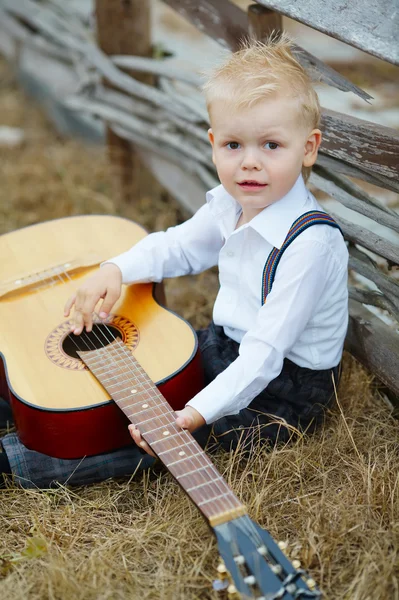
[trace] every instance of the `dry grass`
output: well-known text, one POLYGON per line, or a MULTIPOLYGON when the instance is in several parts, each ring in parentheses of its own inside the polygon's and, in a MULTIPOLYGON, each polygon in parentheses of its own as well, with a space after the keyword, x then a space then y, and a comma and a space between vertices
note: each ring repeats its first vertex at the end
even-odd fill
MULTIPOLYGON (((339 404, 329 417, 325 429, 311 439, 303 438, 291 445, 270 451, 257 451, 249 463, 223 453, 213 459, 239 497, 247 504, 250 515, 277 539, 287 540, 292 556, 298 557, 320 584, 328 600, 399 600, 399 556, 398 423, 370 378, 350 356, 345 356, 343 377, 338 394, 339 404)), ((186 600, 216 598, 211 589, 217 557, 214 540, 202 518, 169 475, 160 469, 156 472, 140 474, 130 481, 110 481, 86 488, 31 491, 12 488, 0 492, 0 597, 9 600, 27 598, 31 600, 180 599, 186 600)), ((162 228, 183 218, 177 206, 155 186, 147 187, 151 194, 141 191, 135 207, 112 201, 112 179, 103 150, 60 139, 41 115, 18 90, 4 64, 0 63, 0 124, 24 127, 28 138, 22 149, 0 150, 1 196, 1 228, 3 232, 36 222, 74 214, 91 213, 121 214, 143 223, 149 230, 162 228)), ((167 284, 168 304, 197 326, 206 325, 217 288, 216 274, 211 272, 195 278, 186 278, 167 284)))

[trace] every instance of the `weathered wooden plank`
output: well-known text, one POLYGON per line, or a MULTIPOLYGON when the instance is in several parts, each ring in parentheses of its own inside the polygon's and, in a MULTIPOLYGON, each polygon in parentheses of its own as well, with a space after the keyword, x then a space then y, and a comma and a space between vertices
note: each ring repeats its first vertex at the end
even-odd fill
POLYGON ((359 213, 399 233, 399 215, 387 213, 382 205, 378 207, 377 202, 373 204, 364 201, 362 197, 358 197, 347 192, 334 181, 330 178, 328 173, 324 173, 313 171, 309 181, 319 189, 340 202, 346 207, 359 213))
POLYGON ((373 282, 384 294, 395 307, 398 312, 399 310, 399 283, 394 279, 386 275, 379 269, 374 267, 368 256, 355 247, 349 247, 349 269, 352 269, 361 275, 373 282))
MULTIPOLYGON (((236 51, 240 40, 248 36, 248 25, 246 13, 229 0, 181 0, 161 0, 166 4, 170 6, 204 33, 212 38, 224 47, 236 51)), ((297 46, 295 51, 298 61, 318 80, 344 91, 350 91, 366 100, 372 97, 349 81, 347 79, 299 46, 297 46)))
POLYGON ((330 110, 322 109, 322 116, 321 127, 323 134, 323 140, 322 145, 324 153, 335 158, 340 159, 367 172, 397 181, 399 176, 399 131, 380 125, 330 110))
POLYGON ((168 64, 168 62, 163 59, 157 59, 125 55, 115 55, 110 57, 114 65, 124 69, 129 69, 138 72, 145 72, 173 79, 187 83, 199 88, 202 84, 203 80, 200 76, 188 70, 183 70, 180 66, 178 67, 168 64))
POLYGON ((399 396, 399 336, 396 332, 363 306, 353 300, 349 300, 350 314, 348 331, 345 344, 345 348, 390 389, 399 396))
POLYGON ((329 210, 329 214, 331 214, 341 228, 346 238, 353 243, 359 244, 396 265, 399 265, 399 246, 389 241, 374 233, 368 229, 350 222, 329 210))
POLYGON ((387 206, 382 202, 372 196, 364 189, 346 177, 338 174, 316 163, 312 170, 312 174, 315 173, 334 183, 342 190, 360 200, 364 203, 377 208, 387 214, 399 219, 399 215, 397 211, 387 206))
POLYGON ((277 11, 293 19, 336 38, 377 57, 395 64, 399 64, 399 46, 398 42, 399 16, 398 4, 397 0, 364 0, 333 2, 329 0, 256 0, 259 4, 277 11))
POLYGON ((120 109, 113 106, 78 96, 71 96, 65 101, 65 105, 70 109, 84 112, 88 112, 102 118, 111 125, 117 125, 140 135, 145 139, 157 141, 167 144, 169 148, 180 152, 206 166, 210 164, 212 159, 212 154, 210 145, 202 144, 198 139, 198 148, 193 144, 191 140, 187 140, 187 136, 182 132, 178 132, 172 133, 162 128, 162 124, 154 124, 148 127, 148 123, 144 122, 142 118, 137 118, 135 115, 127 113, 120 109))
POLYGON ((355 300, 360 303, 369 305, 374 306, 387 311, 399 322, 399 311, 397 311, 395 305, 388 300, 382 293, 374 291, 360 289, 350 285, 348 289, 349 293, 349 298, 355 300))
POLYGON ((374 185, 399 193, 399 182, 373 173, 364 171, 360 168, 356 166, 348 164, 345 160, 342 160, 329 156, 323 152, 323 143, 318 155, 317 164, 334 172, 365 181, 374 185))

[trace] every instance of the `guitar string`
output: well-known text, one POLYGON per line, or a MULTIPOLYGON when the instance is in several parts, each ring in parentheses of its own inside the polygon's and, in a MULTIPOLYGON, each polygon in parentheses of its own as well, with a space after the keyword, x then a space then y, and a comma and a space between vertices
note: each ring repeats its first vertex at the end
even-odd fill
MULTIPOLYGON (((258 539, 258 543, 260 546, 264 546, 263 542, 258 533, 251 520, 248 518, 246 521, 252 531, 253 538, 258 539)), ((88 333, 84 331, 84 335, 80 336, 82 341, 87 348, 91 350, 89 342, 92 344, 94 350, 96 349, 95 345, 90 339, 88 333), (87 338, 88 342, 84 339, 87 338)), ((106 348, 105 344, 100 340, 93 327, 93 334, 97 339, 100 344, 101 348, 106 348)), ((113 342, 107 338, 102 329, 98 326, 99 331, 104 338, 108 343, 108 344, 113 342)), ((80 349, 80 346, 75 342, 74 335, 70 332, 69 337, 77 348, 80 349)), ((112 332, 104 322, 103 324, 108 332, 112 337, 112 340, 116 339, 112 332)), ((222 477, 211 462, 211 467, 214 472, 218 478, 222 477)), ((200 478, 206 480, 201 483, 209 483, 207 479, 203 474, 198 472, 196 475, 200 475, 200 478)), ((234 506, 231 498, 227 496, 225 492, 221 495, 227 500, 234 506)), ((187 443, 182 434, 182 432, 178 431, 178 434, 183 443, 187 443)), ((54 273, 62 283, 65 283, 60 274, 61 273, 54 273)), ((162 418, 167 415, 158 416, 154 410, 151 406, 151 411, 154 413, 156 418, 162 418)), ((200 460, 196 457, 190 457, 186 459, 191 462, 193 461, 200 460)), ((222 490, 219 485, 219 484, 215 482, 210 482, 216 485, 216 489, 222 492, 222 490)), ((139 385, 143 388, 144 392, 148 391, 139 379, 139 385)), ((125 356, 122 356, 123 360, 128 367, 134 376, 134 371, 131 370, 125 360, 125 356)), ((63 272, 69 280, 72 281, 72 279, 67 272, 63 272)), ((229 495, 234 495, 231 490, 228 490, 229 495)), ((203 497, 201 491, 199 494, 201 499, 203 497)), ((238 548, 237 540, 235 540, 236 547, 238 548)), ((145 376, 148 376, 143 369, 142 369, 145 376)), ((95 314, 96 318, 99 318, 97 314, 95 314)), ((140 364, 138 362, 138 366, 142 368, 140 364)), ((212 499, 213 503, 217 501, 212 499)), ((52 281, 54 282, 54 278, 52 277, 52 281)), ((157 391, 161 397, 163 396, 157 391)), ((192 466, 199 467, 193 464, 192 466)), ((152 391, 151 386, 149 389, 152 391)), ((112 354, 111 359, 113 360, 112 354)), ((175 450, 173 448, 171 451, 175 450)))
MULTIPOLYGON (((217 490, 221 492, 221 494, 231 504, 231 508, 235 508, 236 506, 232 498, 227 496, 234 496, 234 500, 238 500, 230 488, 227 489, 227 494, 220 486, 218 480, 220 478, 224 479, 210 460, 209 462, 209 467, 207 464, 207 468, 211 469, 216 477, 216 481, 209 481, 205 475, 201 472, 193 473, 194 478, 200 476, 200 483, 197 485, 206 484, 215 485, 217 490)), ((94 344, 90 339, 88 334, 85 330, 81 333, 85 334, 79 336, 90 351, 92 349, 97 350, 94 344), (93 348, 90 348, 89 342, 93 344, 93 348), (85 337, 86 337, 89 343, 86 342, 85 337)), ((174 429, 175 433, 185 445, 192 440, 188 439, 185 439, 185 436, 188 437, 182 429, 174 429)), ((101 334, 110 345, 115 338, 112 332, 102 320, 102 324, 112 337, 112 340, 108 339, 104 332, 99 328, 101 334)), ((200 467, 191 461, 196 461, 200 462, 200 458, 193 456, 188 456, 186 460, 190 462, 193 468, 197 469, 200 467)), ((130 367, 129 363, 125 359, 124 355, 119 354, 128 368, 134 378, 134 372, 130 367)), ((106 348, 107 345, 102 342, 94 330, 93 333, 97 339, 101 346, 101 349, 106 348)), ((203 497, 202 493, 199 489, 195 492, 200 495, 200 501, 207 500, 209 499, 207 497, 203 497)), ((69 337, 78 349, 81 349, 75 341, 74 338, 74 334, 70 333, 69 337)), ((156 418, 162 418, 167 415, 158 416, 154 407, 150 408, 156 418)), ((148 375, 138 362, 139 367, 142 369, 144 375, 148 378, 148 375)), ((139 383, 145 393, 147 391, 140 380, 139 383)), ((64 273, 71 282, 72 279, 67 272, 64 273)), ((163 395, 156 389, 157 394, 163 399, 163 395)), ((175 428, 179 427, 174 424, 170 424, 175 428)), ((97 319, 99 319, 98 315, 94 313, 97 319)), ((218 502, 216 498, 213 502, 218 502)), ((61 277, 60 280, 65 283, 61 277)), ((105 356, 105 365, 107 360, 105 356)), ((197 486, 193 486, 194 490, 197 486)), ((171 451, 175 450, 173 447, 171 451)), ((201 447, 201 454, 203 451, 201 447)), ((228 484, 223 480, 226 485, 228 484)), ((176 449, 178 451, 179 446, 176 449)))
MULTIPOLYGON (((265 545, 259 533, 255 527, 251 519, 249 518, 245 520, 244 530, 246 528, 257 546, 264 549, 265 545)), ((256 560, 254 566, 255 572, 254 574, 255 580, 261 580, 260 562, 266 559, 259 552, 256 556, 256 560)), ((94 327, 97 325, 99 333, 103 336, 108 343, 112 343, 103 332, 103 330, 98 327, 99 323, 94 323, 93 327, 93 333, 101 345, 103 343, 95 332, 94 327)), ((237 549, 238 553, 241 553, 236 532, 233 528, 233 544, 230 542, 231 549, 237 549)), ((113 340, 117 339, 106 324, 102 323, 110 335, 113 335, 113 340)), ((129 367, 128 363, 124 360, 125 356, 117 352, 117 356, 121 357, 124 363, 129 367)), ((153 391, 151 387, 147 390, 140 380, 138 382, 144 389, 144 391, 153 391)), ((138 362, 138 366, 143 370, 143 374, 147 375, 144 369, 141 366, 138 362)), ((79 350, 79 345, 73 340, 75 344, 79 350)), ((106 345, 102 345, 101 349, 106 348, 106 345)), ((87 347, 88 345, 84 339, 82 339, 87 347)), ((186 460, 191 460, 197 457, 189 457, 191 458, 186 460)), ((157 418, 163 418, 164 414, 160 417, 156 415, 157 418)), ((271 557, 270 552, 268 552, 269 559, 271 557)), ((104 362, 103 360, 100 360, 100 364, 104 362)), ((96 318, 100 317, 95 313, 96 318)), ((86 332, 87 339, 89 339, 89 337, 86 332)), ((107 357, 105 357, 105 363, 107 361, 107 357)), ((134 371, 130 370, 134 376, 134 371)), ((222 496, 227 496, 224 492, 222 496)), ((112 354, 110 359, 113 359, 112 354)), ((214 502, 216 500, 210 499, 214 502)), ((163 396, 158 392, 161 397, 163 396)))
MULTIPOLYGON (((200 476, 200 483, 207 483, 215 485, 218 491, 234 506, 232 499, 227 497, 227 494, 234 495, 232 491, 228 488, 227 493, 214 481, 209 481, 204 473, 198 471, 194 476, 200 476)), ((162 424, 161 428, 172 427, 177 437, 185 444, 192 442, 191 436, 186 433, 174 423, 169 423, 167 424, 162 424)), ((186 460, 193 468, 198 469, 204 466, 200 458, 204 450, 200 449, 202 453, 198 456, 187 456, 186 460), (199 461, 199 465, 194 463, 199 461)), ((151 386, 147 389, 141 380, 139 378, 137 382, 144 392, 154 392, 162 401, 164 398, 157 388, 154 390, 151 386)), ((117 351, 116 353, 117 357, 122 358, 123 362, 128 368, 133 376, 137 375, 134 370, 131 369, 129 363, 125 360, 129 357, 123 352, 122 354, 117 351)), ((206 455, 204 452, 204 458, 208 459, 205 466, 213 471, 213 475, 216 475, 218 479, 220 476, 216 468, 206 455)), ((132 366, 135 367, 139 374, 149 379, 147 374, 138 361, 137 364, 137 368, 133 361, 132 366), (142 373, 139 372, 141 368, 142 373)), ((148 409, 151 410, 154 416, 159 419, 167 418, 167 415, 158 415, 156 411, 157 407, 152 407, 148 409)), ((209 500, 209 496, 204 498, 201 491, 199 491, 200 501, 209 500)), ((99 327, 99 332, 110 344, 111 342, 99 327)), ((102 323, 110 335, 113 335, 106 324, 102 323)), ((101 341, 94 331, 93 332, 101 345, 101 341)), ((180 446, 176 448, 172 448, 171 451, 178 450, 180 446)), ((107 357, 105 357, 105 366, 107 366, 107 357)), ((172 409, 167 411, 171 416, 172 409)), ((211 500, 216 502, 216 498, 211 500)), ((154 383, 150 380, 151 384, 154 383)), ((118 369, 117 362, 116 365, 118 369)))
MULTIPOLYGON (((266 546, 263 541, 249 516, 245 515, 247 517, 245 520, 245 526, 250 530, 249 532, 252 536, 255 541, 256 538, 258 545, 259 543, 259 548, 266 546)), ((87 332, 84 332, 85 336, 79 336, 89 351, 93 349, 96 350, 94 343, 92 343, 89 336, 87 332), (85 337, 93 344, 93 348, 90 348, 90 346, 84 338, 85 337)), ((81 349, 74 339, 74 334, 71 332, 68 337, 70 338, 78 350, 81 349)), ((111 335, 113 340, 118 339, 113 334, 106 324, 107 323, 102 323, 105 327, 110 335, 111 335)), ((101 341, 93 329, 93 333, 101 345, 101 349, 107 347, 101 341)), ((236 534, 232 537, 236 538, 234 540, 236 548, 240 553, 240 551, 236 534)), ((107 337, 102 330, 98 327, 100 332, 107 341, 109 343, 113 343, 107 337)), ((54 273, 62 283, 65 283, 60 273, 54 273)), ((68 280, 72 281, 72 279, 66 271, 63 271, 62 274, 66 276, 68 280)), ((220 473, 216 469, 212 463, 211 465, 215 470, 217 476, 222 477, 220 473)), ((139 383, 146 393, 148 391, 139 380, 139 383)), ((192 460, 197 457, 190 457, 186 460, 192 460)), ((55 283, 53 277, 51 277, 52 282, 55 283)), ((234 495, 230 489, 229 493, 234 495)), ((95 313, 96 318, 99 318, 97 314, 95 313)), ((143 368, 144 375, 147 375, 143 368)), ((162 398, 162 396, 157 389, 157 391, 162 398)), ((157 414, 155 418, 160 418, 157 414)), ((179 436, 181 436, 181 432, 178 432, 179 436)), ((231 501, 231 498, 225 498, 231 501)), ((207 479, 204 483, 208 483, 207 479)), ((142 368, 139 362, 138 365, 142 368)), ((133 374, 134 376, 134 372, 130 369, 133 374)), ((151 387, 148 389, 152 391, 151 387)), ((153 412, 154 410, 152 407, 151 409, 153 412)), ((185 442, 184 438, 181 439, 185 442)), ((40 281, 40 276, 38 280, 40 281)), ((97 324, 95 322, 94 326, 97 324)), ((175 450, 173 448, 171 451, 175 450)), ((231 546, 231 541, 229 545, 231 546)), ((55 268, 52 270, 55 271, 55 268)), ((220 491, 222 491, 220 487, 220 491)), ((222 495, 225 496, 225 494, 222 495)))
MULTIPOLYGON (((252 538, 257 539, 260 547, 264 545, 263 541, 260 536, 251 519, 248 517, 245 522, 246 526, 251 530, 252 538)), ((96 348, 95 344, 90 339, 88 334, 84 329, 84 335, 79 337, 88 349, 89 351, 96 348), (90 347, 85 338, 92 344, 93 348, 90 347)), ((113 340, 117 339, 109 328, 106 323, 102 322, 108 333, 112 338, 112 340, 108 339, 102 329, 97 325, 99 331, 109 345, 113 340)), ((52 270, 61 283, 65 283, 60 273, 56 272, 56 268, 53 268, 52 270)), ((100 340, 93 327, 93 333, 100 344, 101 348, 106 348, 106 345, 100 340)), ((77 349, 81 349, 74 339, 74 335, 70 332, 69 337, 77 348, 77 349)), ((168 416, 166 415, 157 415, 154 408, 152 406, 150 411, 154 412, 156 418, 161 419, 168 416)), ((144 392, 154 391, 151 387, 147 390, 141 381, 139 379, 138 383, 142 387, 144 392)), ((217 477, 222 477, 215 467, 211 461, 211 466, 217 477)), ((183 434, 182 430, 177 432, 183 443, 187 443, 182 434, 183 434)), ((72 279, 66 271, 61 271, 62 274, 66 276, 67 280, 72 281, 72 279)), ((123 361, 134 376, 134 371, 129 368, 129 364, 125 362, 125 358, 122 354, 123 361)), ((148 375, 138 362, 136 362, 143 372, 143 373, 147 378, 148 375)), ((187 457, 190 462, 194 460, 201 460, 196 457, 187 457)), ((210 482, 216 484, 216 488, 222 492, 222 490, 217 482, 210 482)), ((156 394, 160 396, 162 400, 163 397, 159 390, 155 390, 156 394)), ((205 481, 202 483, 209 483, 206 477, 204 477, 205 481)), ((101 320, 98 315, 94 313, 97 319, 101 320)), ((236 538, 235 543, 238 549, 238 543, 236 538)), ((229 494, 233 494, 232 490, 228 490, 229 494)), ((55 283, 53 277, 51 277, 52 282, 55 283)), ((225 498, 229 500, 231 503, 231 498, 225 498)), ((224 492, 222 496, 227 496, 224 492)), ((112 354, 110 359, 113 359, 112 354)), ((193 464, 192 466, 198 466, 193 464)), ((171 451, 175 449, 174 447, 171 451)))
MULTIPOLYGON (((269 560, 272 559, 274 564, 279 564, 278 560, 272 558, 272 556, 265 546, 265 544, 251 519, 248 517, 243 524, 245 526, 242 528, 247 530, 258 549, 266 548, 267 553, 269 560)), ((268 564, 264 555, 258 552, 255 559, 253 567, 254 567, 254 574, 255 580, 261 581, 261 574, 260 565, 263 559, 268 564)), ((236 532, 233 528, 233 540, 234 544, 230 543, 231 549, 237 549, 238 554, 242 554, 238 541, 236 532)), ((95 323, 93 329, 93 333, 101 345, 102 342, 94 330, 95 325, 97 325, 99 333, 103 336, 108 343, 112 343, 107 337, 102 329, 98 327, 99 323, 95 323)), ((146 391, 154 391, 151 387, 147 390, 140 380, 138 380, 139 385, 146 391)), ((125 355, 116 352, 116 355, 122 358, 124 363, 129 367, 125 360, 125 355)), ((110 335, 113 336, 112 332, 106 324, 102 323, 110 335)), ((139 363, 137 363, 138 367, 143 371, 144 376, 148 376, 145 371, 139 363)), ((230 500, 225 493, 222 493, 225 500, 230 500)), ((156 418, 162 418, 167 415, 156 415, 156 418)), ((157 389, 155 391, 162 399, 162 396, 157 389)), ((196 457, 191 457, 186 460, 191 460, 196 459, 196 457)), ((99 319, 99 316, 95 313, 96 318, 99 319)), ((229 494, 231 494, 232 490, 228 490, 229 494)), ((213 503, 215 499, 210 498, 213 503)), ((117 339, 114 335, 112 339, 117 339)), ((130 370, 134 376, 134 371, 130 370)), ((218 476, 219 474, 215 469, 218 476)), ((282 586, 281 591, 284 589, 282 586)), ((278 574, 274 574, 278 577, 278 574)))

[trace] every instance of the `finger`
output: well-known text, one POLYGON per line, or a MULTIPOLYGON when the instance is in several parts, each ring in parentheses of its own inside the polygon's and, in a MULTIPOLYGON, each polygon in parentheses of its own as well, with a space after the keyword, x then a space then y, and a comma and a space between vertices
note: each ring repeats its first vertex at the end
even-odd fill
POLYGON ((86 297, 82 305, 80 306, 76 306, 76 308, 82 315, 85 328, 87 332, 91 332, 93 325, 93 312, 97 303, 100 298, 99 295, 92 296, 86 297))
POLYGON ((75 334, 75 335, 79 335, 83 330, 84 325, 83 316, 80 312, 75 311, 72 324, 71 325, 71 332, 75 334))
POLYGON ((129 432, 131 436, 137 445, 140 445, 140 443, 142 440, 141 435, 137 428, 136 428, 134 424, 130 424, 128 427, 129 432))
POLYGON ((190 429, 190 427, 192 424, 192 420, 190 417, 186 416, 178 416, 176 420, 176 424, 183 429, 190 429))
POLYGON ((151 450, 150 446, 144 441, 142 441, 139 445, 146 453, 155 458, 157 458, 156 457, 155 453, 151 450))
POLYGON ((129 425, 128 427, 130 434, 137 446, 141 448, 150 455, 154 457, 156 457, 156 456, 147 443, 143 440, 141 435, 138 429, 133 425, 129 425))
POLYGON ((104 299, 100 307, 100 311, 99 316, 104 319, 108 316, 111 311, 111 310, 118 299, 120 294, 113 292, 109 291, 104 298, 104 299))
POLYGON ((71 308, 75 303, 76 299, 76 295, 75 294, 71 296, 66 303, 64 309, 64 316, 67 317, 69 316, 71 308))
POLYGON ((79 312, 80 313, 75 313, 74 318, 74 322, 71 327, 71 329, 73 333, 78 335, 78 334, 82 333, 85 328, 88 333, 92 330, 92 321, 79 312))

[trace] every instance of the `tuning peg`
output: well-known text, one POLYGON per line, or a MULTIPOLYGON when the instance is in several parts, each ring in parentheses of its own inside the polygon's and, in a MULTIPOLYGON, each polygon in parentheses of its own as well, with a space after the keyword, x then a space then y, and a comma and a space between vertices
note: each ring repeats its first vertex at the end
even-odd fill
POLYGON ((311 590, 317 587, 315 586, 317 585, 315 580, 311 578, 308 578, 306 581, 307 585, 311 590))
POLYGON ((229 600, 239 600, 239 595, 236 588, 233 584, 230 584, 227 589, 227 593, 229 600))
POLYGON ((221 562, 217 567, 217 572, 221 580, 223 580, 227 578, 228 576, 228 572, 224 562, 221 562))
POLYGON ((294 559, 292 562, 293 567, 297 570, 301 567, 301 563, 298 559, 294 559))
POLYGON ((279 564, 275 564, 271 566, 271 570, 277 575, 280 575, 282 572, 282 566, 279 564))
POLYGON ((288 543, 284 541, 279 541, 278 544, 278 548, 279 546, 280 550, 285 551, 288 547, 288 543))

